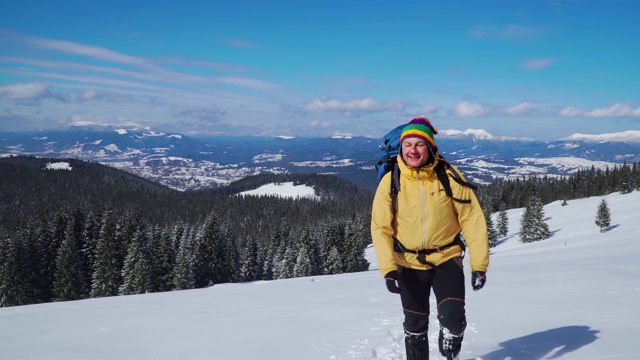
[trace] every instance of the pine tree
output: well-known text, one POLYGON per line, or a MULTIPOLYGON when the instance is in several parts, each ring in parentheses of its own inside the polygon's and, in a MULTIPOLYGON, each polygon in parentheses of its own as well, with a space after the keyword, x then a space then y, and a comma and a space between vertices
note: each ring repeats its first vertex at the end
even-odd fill
POLYGON ((0 306, 3 307, 21 305, 25 303, 25 292, 23 279, 20 268, 20 264, 22 256, 22 250, 16 236, 9 237, 0 233, 0 261, 2 261, 2 266, 0 266, 0 306))
POLYGON ((156 253, 155 253, 156 263, 154 267, 155 279, 157 283, 157 291, 169 291, 173 289, 173 270, 175 266, 176 258, 176 253, 171 234, 167 231, 162 231, 160 235, 160 243, 156 253))
POLYGON ((81 250, 84 262, 83 267, 83 280, 86 287, 85 294, 90 297, 92 286, 92 280, 95 267, 98 242, 100 238, 101 220, 102 215, 99 211, 98 213, 91 213, 87 215, 85 225, 83 230, 84 246, 81 250))
POLYGON ((343 273, 343 266, 341 257, 336 247, 332 247, 329 251, 326 261, 325 260, 324 274, 338 274, 343 273))
POLYGON ((491 214, 490 210, 485 208, 483 211, 485 219, 487 229, 488 237, 489 247, 494 247, 497 245, 498 235, 497 231, 495 229, 492 218, 492 214, 491 214))
POLYGON ((356 272, 368 270, 369 264, 365 257, 365 252, 368 242, 364 238, 364 234, 369 233, 362 228, 361 224, 357 223, 357 220, 352 220, 347 223, 345 227, 345 254, 342 256, 344 272, 350 273, 351 272, 356 272))
POLYGON ((273 271, 275 279, 285 279, 292 278, 294 274, 294 268, 297 258, 297 251, 293 247, 288 245, 288 242, 282 242, 278 254, 274 259, 274 271, 273 271))
POLYGON ((119 295, 143 294, 149 292, 151 283, 150 279, 151 273, 147 248, 148 235, 143 229, 138 229, 129 245, 122 272, 123 283, 119 288, 119 295))
POLYGON ((81 298, 87 298, 90 292, 91 264, 88 254, 85 250, 87 247, 87 237, 85 236, 86 218, 84 213, 77 207, 70 213, 67 231, 67 236, 72 237, 76 253, 77 268, 80 276, 78 280, 81 285, 81 298))
POLYGON ((303 244, 298 250, 297 258, 295 264, 293 271, 293 277, 303 277, 312 275, 312 266, 311 261, 309 255, 309 250, 307 245, 303 244))
POLYGON ((600 227, 600 233, 605 232, 605 229, 611 225, 610 212, 608 205, 605 199, 602 200, 597 209, 597 212, 595 220, 595 224, 600 227))
POLYGON ((498 236, 499 238, 503 238, 508 235, 508 216, 506 210, 506 205, 505 203, 501 203, 501 204, 497 219, 497 230, 498 236))
POLYGON ((177 240, 179 244, 178 253, 177 253, 175 266, 173 270, 173 288, 176 290, 181 290, 192 289, 195 287, 194 272, 193 270, 194 266, 194 253, 191 235, 191 231, 184 231, 184 230, 175 235, 182 235, 177 240))
POLYGON ((69 230, 66 237, 63 242, 59 251, 56 263, 56 270, 54 284, 54 297, 56 301, 65 301, 83 299, 84 285, 82 279, 82 273, 80 267, 80 261, 78 255, 78 247, 77 240, 74 233, 75 230, 74 225, 71 221, 69 224, 69 230))
POLYGON ((260 275, 261 269, 261 264, 258 257, 258 252, 257 241, 254 236, 250 236, 246 241, 241 251, 240 262, 240 281, 247 282, 258 280, 260 275))
POLYGON ((524 243, 539 241, 549 238, 551 235, 548 225, 544 221, 544 212, 543 205, 539 198, 533 195, 525 207, 523 215, 521 219, 520 236, 520 241, 524 243))
POLYGON ((223 265, 225 260, 224 257, 225 253, 222 241, 220 220, 221 216, 216 213, 210 213, 206 220, 204 225, 197 235, 197 251, 195 261, 195 286, 198 288, 214 285, 225 281, 224 275, 227 270, 223 265))
POLYGON ((25 303, 30 304, 42 302, 42 290, 41 281, 43 269, 41 265, 42 249, 38 240, 39 231, 37 226, 30 222, 28 226, 23 228, 19 233, 20 240, 24 255, 22 261, 23 265, 21 266, 24 273, 25 295, 25 303))
POLYGON ((43 243, 42 268, 43 266, 43 283, 45 287, 42 292, 52 301, 55 296, 54 284, 57 268, 58 254, 62 244, 66 237, 66 230, 68 222, 68 215, 66 209, 60 208, 55 213, 52 221, 48 222, 50 227, 46 232, 46 235, 40 239, 48 243, 43 243))
POLYGON ((93 268, 91 291, 90 296, 93 298, 110 296, 114 296, 118 294, 118 288, 120 284, 120 274, 121 270, 117 258, 118 254, 118 250, 116 242, 116 228, 111 210, 107 208, 102 217, 100 227, 99 237, 96 249, 95 262, 93 268))
POLYGON ((34 261, 37 261, 39 270, 37 287, 39 292, 38 297, 38 302, 50 302, 53 297, 53 290, 52 286, 53 278, 53 273, 49 277, 47 271, 50 269, 55 268, 55 258, 50 260, 48 255, 50 250, 52 240, 48 220, 43 216, 40 218, 36 232, 36 237, 35 242, 37 243, 38 253, 34 257, 34 261), (48 262, 53 261, 53 265, 48 262))

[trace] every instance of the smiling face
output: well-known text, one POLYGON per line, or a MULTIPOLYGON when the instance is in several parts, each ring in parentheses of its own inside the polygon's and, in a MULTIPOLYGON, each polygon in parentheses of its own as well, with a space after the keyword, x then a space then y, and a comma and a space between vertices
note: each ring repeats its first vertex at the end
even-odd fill
POLYGON ((430 154, 426 142, 419 138, 411 137, 405 139, 402 144, 402 155, 404 160, 406 164, 414 168, 419 168, 424 166, 428 163, 430 154))

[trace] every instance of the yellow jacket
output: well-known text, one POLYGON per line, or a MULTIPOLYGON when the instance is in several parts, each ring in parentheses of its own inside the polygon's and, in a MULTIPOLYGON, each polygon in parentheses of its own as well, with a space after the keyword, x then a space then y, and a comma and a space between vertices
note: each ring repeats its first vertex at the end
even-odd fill
MULTIPOLYGON (((393 238, 398 239, 407 249, 414 250, 439 248, 452 242, 461 229, 468 247, 469 259, 472 271, 487 271, 489 263, 489 254, 487 228, 483 212, 473 190, 459 184, 451 179, 450 184, 453 196, 458 199, 470 199, 472 203, 459 203, 447 196, 434 170, 437 160, 428 168, 415 169, 406 165, 399 154, 397 159, 400 172, 400 190, 397 196, 397 212, 394 220, 390 193, 391 171, 380 180, 374 199, 372 209, 371 233, 380 271, 384 275, 400 266, 416 269, 427 269, 428 265, 421 264, 417 259, 417 254, 394 251, 393 238)), ((452 246, 425 256, 427 261, 437 266, 452 258, 461 256, 462 252, 460 246, 452 246)), ((451 171, 455 171, 464 179, 459 170, 452 165, 451 171)))

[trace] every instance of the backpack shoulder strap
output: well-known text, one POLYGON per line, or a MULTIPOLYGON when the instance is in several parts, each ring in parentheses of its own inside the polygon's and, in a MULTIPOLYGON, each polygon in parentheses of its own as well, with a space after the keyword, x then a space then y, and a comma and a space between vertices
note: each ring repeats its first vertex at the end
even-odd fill
POLYGON ((400 184, 399 167, 397 163, 398 162, 394 162, 391 172, 390 193, 392 202, 392 210, 394 217, 397 211, 397 196, 400 190, 400 184))
POLYGON ((437 178, 441 183, 445 191, 446 195, 456 202, 463 203, 471 203, 471 199, 460 199, 453 197, 449 177, 453 178, 454 181, 460 185, 471 188, 473 191, 477 190, 476 186, 464 180, 456 170, 452 168, 450 164, 445 161, 444 159, 440 159, 438 163, 435 168, 437 178))

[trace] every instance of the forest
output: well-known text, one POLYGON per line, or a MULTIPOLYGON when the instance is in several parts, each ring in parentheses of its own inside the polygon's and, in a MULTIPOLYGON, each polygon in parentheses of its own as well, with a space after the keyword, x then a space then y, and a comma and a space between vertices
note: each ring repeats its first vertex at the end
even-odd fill
POLYGON ((189 193, 172 190, 119 170, 98 164, 72 159, 48 159, 25 157, 0 158, 0 261, 0 306, 6 306, 204 287, 227 282, 241 282, 362 271, 369 267, 363 253, 369 242, 369 210, 371 193, 334 176, 285 174, 249 177, 220 189, 189 193), (290 182, 312 186, 321 200, 283 198, 275 196, 236 196, 240 192, 274 182, 290 182), (44 170, 48 162, 68 162, 71 170, 44 170))
MULTIPOLYGON (((369 233, 372 193, 348 181, 330 175, 292 174, 250 176, 222 188, 193 192, 179 192, 122 171, 99 164, 72 159, 48 159, 28 157, 0 158, 0 307, 47 302, 198 288, 229 282, 244 282, 362 271, 370 266, 364 257, 365 249, 371 242, 369 233), (266 184, 284 182, 312 186, 322 200, 282 198, 275 196, 237 196, 242 192, 266 184), (72 170, 44 170, 48 162, 68 162, 72 170)), ((544 203, 606 194, 617 191, 628 192, 640 187, 640 174, 636 163, 604 170, 584 169, 568 177, 532 177, 491 183, 478 188, 478 197, 487 215, 508 208, 524 207, 532 197, 544 203)))

